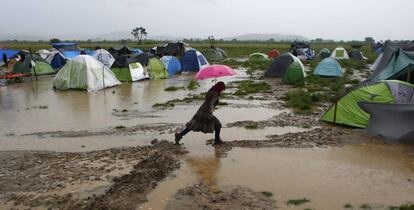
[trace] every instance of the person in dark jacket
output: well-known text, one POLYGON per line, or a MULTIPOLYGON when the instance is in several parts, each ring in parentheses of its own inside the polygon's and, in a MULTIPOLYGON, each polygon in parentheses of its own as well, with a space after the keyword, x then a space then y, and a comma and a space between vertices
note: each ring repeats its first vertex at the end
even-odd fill
POLYGON ((190 121, 186 123, 186 128, 179 133, 175 133, 175 141, 178 145, 184 135, 191 131, 207 133, 211 133, 215 132, 215 137, 214 144, 219 144, 223 143, 220 137, 220 132, 222 126, 220 122, 213 114, 215 108, 219 101, 220 94, 224 91, 225 87, 225 83, 220 81, 211 88, 206 94, 204 102, 190 121))

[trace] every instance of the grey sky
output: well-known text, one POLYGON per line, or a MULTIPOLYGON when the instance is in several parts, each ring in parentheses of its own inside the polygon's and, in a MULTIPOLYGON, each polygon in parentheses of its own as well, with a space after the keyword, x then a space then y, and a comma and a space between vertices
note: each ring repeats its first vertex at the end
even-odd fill
POLYGON ((206 37, 211 34, 218 38, 253 33, 274 33, 302 35, 309 38, 328 38, 340 40, 362 39, 367 36, 373 36, 376 40, 387 39, 414 39, 414 29, 407 23, 414 18, 414 13, 411 11, 414 5, 414 1, 408 0, 298 0, 291 1, 283 0, 64 0, 1 0, 1 7, 4 8, 0 14, 0 33, 52 37, 61 34, 86 34, 90 35, 101 34, 118 31, 129 31, 135 26, 144 26, 151 35, 181 36, 188 37, 206 37))

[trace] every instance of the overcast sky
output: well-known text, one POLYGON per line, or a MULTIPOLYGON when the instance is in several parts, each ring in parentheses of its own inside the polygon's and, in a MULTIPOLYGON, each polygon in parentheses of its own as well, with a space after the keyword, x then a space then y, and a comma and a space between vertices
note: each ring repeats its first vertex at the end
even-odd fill
POLYGON ((0 0, 2 10, 0 14, 0 33, 51 37, 61 34, 83 34, 94 35, 120 31, 129 31, 135 26, 144 26, 150 35, 161 35, 205 38, 210 35, 219 38, 240 35, 250 33, 268 33, 295 34, 304 36, 311 39, 316 38, 328 38, 338 40, 360 40, 367 36, 372 36, 375 40, 388 39, 414 39, 414 29, 409 22, 414 19, 414 0, 294 0, 290 1, 286 0, 0 0))

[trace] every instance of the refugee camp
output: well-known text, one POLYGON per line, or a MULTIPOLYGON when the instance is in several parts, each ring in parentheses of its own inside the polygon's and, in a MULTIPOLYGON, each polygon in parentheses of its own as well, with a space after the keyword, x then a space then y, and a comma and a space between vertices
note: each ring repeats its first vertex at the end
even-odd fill
POLYGON ((414 33, 407 21, 414 18, 413 1, 405 0, 328 1, 324 0, 305 1, 239 0, 216 1, 82 0, 63 1, 59 0, 3 0, 0 27, 0 210, 260 210, 342 210, 347 209, 414 210, 414 33))

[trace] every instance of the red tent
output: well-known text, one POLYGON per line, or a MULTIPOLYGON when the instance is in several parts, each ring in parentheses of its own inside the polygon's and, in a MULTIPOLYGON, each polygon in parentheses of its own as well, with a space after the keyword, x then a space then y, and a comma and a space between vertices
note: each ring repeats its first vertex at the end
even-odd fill
POLYGON ((280 54, 280 53, 277 49, 273 49, 267 53, 268 57, 271 58, 275 58, 279 56, 280 54))

